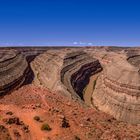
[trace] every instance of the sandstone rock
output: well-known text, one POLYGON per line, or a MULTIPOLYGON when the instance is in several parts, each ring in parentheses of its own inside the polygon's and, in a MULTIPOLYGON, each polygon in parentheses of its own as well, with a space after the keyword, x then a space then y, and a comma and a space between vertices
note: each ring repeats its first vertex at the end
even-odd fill
POLYGON ((23 83, 25 80, 26 75, 28 72, 28 65, 26 60, 23 56, 22 54, 15 50, 1 50, 0 53, 0 95, 4 95, 2 94, 6 93, 11 90, 18 87, 23 84, 23 83))
POLYGON ((54 50, 48 51, 43 54, 42 54, 35 58, 35 59, 31 64, 31 66, 35 74, 34 84, 49 88, 50 90, 55 91, 62 93, 66 96, 70 96, 69 97, 73 96, 77 98, 81 97, 82 99, 83 97, 82 92, 84 88, 88 82, 91 75, 96 73, 102 70, 102 68, 98 60, 91 57, 86 53, 82 51, 77 51, 74 49, 70 49, 72 50, 54 50))
POLYGON ((75 51, 77 52, 73 52, 67 53, 64 59, 63 67, 61 71, 61 80, 64 85, 69 89, 67 90, 73 94, 78 94, 83 100, 83 90, 88 83, 89 81, 89 77, 94 74, 102 70, 102 68, 98 60, 95 59, 90 57, 87 53, 80 51, 75 51))
POLYGON ((140 123, 140 79, 139 68, 131 64, 126 60, 128 59, 122 58, 124 59, 120 59, 116 60, 107 67, 105 68, 103 73, 98 79, 96 87, 92 97, 93 97, 93 104, 103 111, 114 116, 116 119, 127 122, 134 123, 140 123))

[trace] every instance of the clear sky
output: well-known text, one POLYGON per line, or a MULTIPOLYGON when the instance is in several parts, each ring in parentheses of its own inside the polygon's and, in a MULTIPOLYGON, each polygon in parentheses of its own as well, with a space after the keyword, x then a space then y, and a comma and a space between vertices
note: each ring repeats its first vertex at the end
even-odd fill
POLYGON ((140 46, 140 0, 0 0, 0 46, 19 45, 108 45, 131 46, 140 46))

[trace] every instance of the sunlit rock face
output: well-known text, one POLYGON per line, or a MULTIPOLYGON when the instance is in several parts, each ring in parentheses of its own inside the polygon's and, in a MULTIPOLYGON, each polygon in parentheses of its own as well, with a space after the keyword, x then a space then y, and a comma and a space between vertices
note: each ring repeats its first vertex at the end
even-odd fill
POLYGON ((61 79, 63 83, 68 89, 71 93, 75 94, 76 92, 83 100, 83 90, 88 83, 89 81, 90 76, 96 73, 101 71, 102 69, 102 68, 98 60, 90 57, 87 53, 80 51, 78 52, 73 52, 69 53, 65 56, 64 61, 63 67, 61 73, 61 79))
POLYGON ((23 84, 26 78, 26 76, 28 72, 28 64, 26 60, 22 54, 15 50, 1 50, 0 53, 0 95, 2 95, 14 89, 15 88, 16 88, 23 84))
MULTIPOLYGON (((109 65, 105 68, 103 73, 98 79, 97 83, 96 88, 92 97, 93 97, 93 104, 103 111, 114 116, 116 119, 127 122, 132 123, 140 123, 140 79, 139 68, 135 65, 140 62, 138 61, 133 59, 133 64, 131 63, 132 61, 132 57, 130 61, 129 58, 121 59, 119 59, 114 61, 109 65)), ((137 56, 136 59, 138 59, 137 56)))
POLYGON ((65 50, 54 50, 48 51, 45 53, 37 57, 36 58, 32 64, 32 68, 35 74, 34 84, 36 85, 40 85, 44 87, 46 87, 54 91, 60 92, 66 95, 67 96, 73 96, 79 98, 79 95, 82 99, 83 97, 82 92, 84 88, 88 82, 90 76, 102 70, 102 68, 98 60, 96 59, 91 58, 88 54, 82 51, 77 51, 74 49, 67 50, 63 49, 65 50))

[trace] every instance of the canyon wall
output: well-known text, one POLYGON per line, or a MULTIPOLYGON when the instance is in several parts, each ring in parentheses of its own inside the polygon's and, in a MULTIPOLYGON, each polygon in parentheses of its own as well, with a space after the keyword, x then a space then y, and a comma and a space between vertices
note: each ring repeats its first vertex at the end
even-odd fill
POLYGON ((98 60, 92 58, 86 53, 82 51, 78 51, 74 49, 65 49, 63 50, 50 50, 45 53, 38 56, 31 64, 33 70, 35 74, 34 84, 49 88, 50 90, 60 92, 65 95, 68 96, 72 97, 73 95, 77 100, 79 97, 83 98, 82 92, 84 88, 88 82, 90 75, 94 74, 102 70, 102 68, 98 60))
POLYGON ((110 64, 104 69, 103 73, 98 79, 95 90, 92 96, 93 99, 92 102, 98 109, 109 114, 113 115, 116 119, 127 122, 132 123, 140 123, 140 81, 139 68, 131 64, 127 61, 127 57, 122 59, 117 59, 110 64))
POLYGON ((96 73, 101 71, 102 69, 102 68, 98 60, 90 57, 87 53, 81 51, 77 51, 75 52, 67 53, 67 54, 64 59, 64 62, 63 67, 61 71, 61 79, 62 83, 66 86, 71 93, 76 94, 78 94, 83 100, 83 90, 88 83, 89 81, 90 76, 96 73))
POLYGON ((29 70, 28 68, 28 64, 25 58, 22 54, 15 50, 1 50, 0 53, 0 95, 2 95, 8 92, 13 89, 21 86, 24 82, 26 78, 26 76, 29 70))
POLYGON ((31 83, 37 86, 41 86, 49 89, 54 92, 63 94, 65 96, 81 101, 83 98, 83 89, 85 88, 89 81, 90 76, 102 71, 102 65, 104 69, 96 82, 95 88, 93 92, 92 99, 92 104, 98 108, 98 109, 111 115, 115 118, 122 121, 133 123, 140 123, 140 57, 139 52, 137 48, 115 51, 109 50, 109 51, 98 49, 92 50, 92 48, 87 49, 79 48, 63 48, 59 49, 51 48, 18 48, 12 49, 9 48, 5 49, 0 49, 0 95, 3 95, 26 84, 30 84, 31 83))

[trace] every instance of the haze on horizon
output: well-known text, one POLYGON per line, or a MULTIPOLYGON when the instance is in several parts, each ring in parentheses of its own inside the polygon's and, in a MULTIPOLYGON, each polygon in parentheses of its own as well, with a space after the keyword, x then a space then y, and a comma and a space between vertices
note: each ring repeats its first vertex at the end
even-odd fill
POLYGON ((37 45, 54 46, 52 45, 65 46, 92 46, 100 45, 105 46, 109 45, 118 46, 140 46, 140 7, 139 9, 140 2, 137 0, 100 0, 72 0, 68 1, 64 0, 15 0, 0 0, 0 46, 16 46, 37 45))

